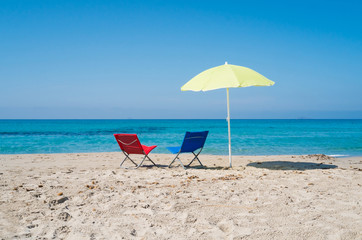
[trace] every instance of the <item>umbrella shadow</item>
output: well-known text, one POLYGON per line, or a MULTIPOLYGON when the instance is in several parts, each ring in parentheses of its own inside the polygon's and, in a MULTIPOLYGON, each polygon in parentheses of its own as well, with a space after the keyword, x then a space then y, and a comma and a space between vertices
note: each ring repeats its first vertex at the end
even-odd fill
POLYGON ((272 170, 298 170, 302 171, 306 170, 323 169, 333 169, 338 167, 337 165, 320 163, 304 162, 281 161, 280 161, 267 161, 263 162, 254 162, 247 164, 247 166, 252 167, 260 168, 264 168, 272 170))

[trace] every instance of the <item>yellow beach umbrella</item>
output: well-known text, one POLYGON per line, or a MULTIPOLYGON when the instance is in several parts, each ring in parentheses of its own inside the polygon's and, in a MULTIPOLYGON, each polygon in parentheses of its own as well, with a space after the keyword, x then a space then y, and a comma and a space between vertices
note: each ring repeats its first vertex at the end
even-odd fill
POLYGON ((229 92, 229 88, 233 88, 255 86, 270 86, 274 85, 274 82, 266 78, 260 74, 250 69, 245 67, 228 64, 226 61, 225 65, 218 66, 204 71, 199 74, 193 78, 180 88, 183 91, 206 91, 218 89, 223 88, 227 88, 227 113, 228 129, 229 151, 229 157, 230 167, 232 167, 231 152, 231 144, 230 121, 229 92))

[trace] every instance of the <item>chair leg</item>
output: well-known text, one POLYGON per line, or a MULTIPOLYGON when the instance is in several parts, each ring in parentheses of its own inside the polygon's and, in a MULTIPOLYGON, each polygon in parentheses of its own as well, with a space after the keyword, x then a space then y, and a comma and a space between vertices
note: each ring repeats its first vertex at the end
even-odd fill
POLYGON ((129 156, 129 155, 124 152, 122 153, 124 153, 126 157, 125 158, 121 163, 120 166, 122 168, 128 169, 130 167, 124 167, 122 166, 124 162, 128 159, 137 167, 137 165, 129 156))
POLYGON ((194 157, 191 162, 187 165, 186 166, 188 167, 192 164, 194 160, 197 160, 202 167, 203 165, 200 160, 199 161, 198 155, 201 153, 202 149, 196 154, 193 152, 192 152, 194 155, 194 157))
POLYGON ((144 157, 139 165, 137 165, 135 169, 138 169, 143 163, 147 156, 146 154, 145 157, 144 157))
POLYGON ((145 155, 145 156, 142 160, 140 164, 137 165, 129 156, 130 155, 124 152, 125 156, 126 156, 125 158, 120 165, 120 167, 125 169, 129 169, 131 167, 124 167, 122 166, 124 162, 128 159, 135 165, 135 169, 139 168, 142 165, 146 158, 150 161, 157 167, 159 167, 147 156, 149 155, 145 155))
POLYGON ((183 168, 186 169, 186 168, 178 157, 180 153, 178 153, 171 163, 170 163, 168 167, 170 168, 172 164, 173 164, 176 159, 178 160, 183 168))
POLYGON ((139 168, 143 163, 146 159, 146 158, 150 161, 157 167, 159 167, 147 156, 149 155, 145 155, 145 156, 141 162, 135 169, 139 168))
POLYGON ((174 161, 175 161, 179 154, 176 155, 176 156, 169 165, 168 167, 170 168, 174 161))
POLYGON ((153 163, 157 168, 158 166, 147 156, 149 155, 146 155, 147 159, 153 163))

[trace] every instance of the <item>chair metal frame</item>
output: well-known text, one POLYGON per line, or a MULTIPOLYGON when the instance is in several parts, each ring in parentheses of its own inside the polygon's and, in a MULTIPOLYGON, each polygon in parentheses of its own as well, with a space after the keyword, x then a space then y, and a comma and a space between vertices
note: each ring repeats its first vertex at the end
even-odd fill
POLYGON ((140 163, 140 164, 137 165, 130 157, 130 154, 126 153, 123 149, 122 151, 125 155, 126 156, 124 160, 121 162, 120 167, 126 169, 130 169, 133 167, 128 167, 122 166, 124 162, 128 159, 137 167, 133 168, 136 169, 140 167, 146 159, 147 157, 147 160, 151 161, 157 168, 158 166, 148 157, 149 156, 144 153, 145 156, 140 163))
POLYGON ((173 160, 168 166, 170 168, 172 164, 173 164, 176 159, 180 162, 181 166, 185 169, 191 165, 194 160, 197 160, 202 167, 203 167, 203 165, 199 159, 198 156, 201 152, 203 148, 201 148, 199 152, 196 155, 195 152, 192 152, 194 156, 194 157, 190 163, 186 165, 184 165, 178 156, 181 154, 181 150, 178 152, 176 156, 173 160))

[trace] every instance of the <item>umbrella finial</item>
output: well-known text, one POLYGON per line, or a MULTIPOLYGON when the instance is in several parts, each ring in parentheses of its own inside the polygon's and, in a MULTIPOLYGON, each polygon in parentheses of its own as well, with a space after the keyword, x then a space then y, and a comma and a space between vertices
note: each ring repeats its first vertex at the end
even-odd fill
POLYGON ((228 63, 229 62, 225 61, 225 65, 228 65, 228 63))

